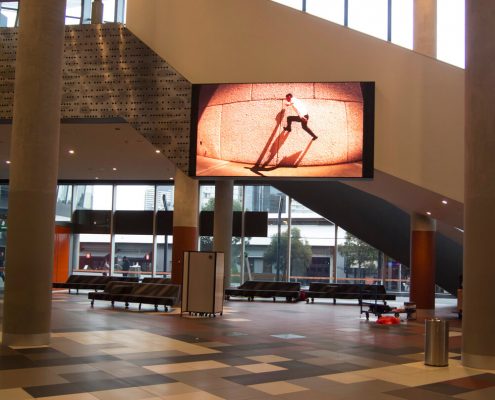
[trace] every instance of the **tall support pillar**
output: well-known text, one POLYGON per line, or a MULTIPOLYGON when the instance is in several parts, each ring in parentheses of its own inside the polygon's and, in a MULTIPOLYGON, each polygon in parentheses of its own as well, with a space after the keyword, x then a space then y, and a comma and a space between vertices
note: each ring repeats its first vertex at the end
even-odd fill
POLYGON ((231 273, 232 224, 233 216, 233 180, 218 180, 215 185, 215 199, 214 222, 214 243, 213 250, 215 251, 224 253, 224 266, 225 270, 224 277, 224 284, 226 288, 230 285, 231 273))
POLYGON ((435 302, 435 244, 436 222, 432 218, 419 214, 412 214, 411 219, 411 276, 410 301, 416 303, 418 319, 434 316, 435 302))
POLYGON ((177 169, 175 177, 174 206, 173 229, 172 262, 172 270, 171 279, 174 284, 182 284, 184 253, 186 251, 198 251, 198 182, 177 169))
POLYGON ((495 150, 495 120, 493 116, 495 73, 494 65, 495 53, 495 43, 491 39, 495 33, 494 17, 495 13, 495 2, 487 0, 467 0, 466 5, 466 125, 465 140, 465 188, 464 211, 464 257, 463 280, 463 338, 462 361, 465 366, 476 368, 495 369, 495 320, 490 317, 493 303, 493 286, 495 282, 495 270, 493 266, 493 252, 490 244, 495 224, 495 215, 493 208, 495 201, 495 163, 493 157, 495 150))
POLYGON ((93 0, 92 6, 91 21, 92 24, 102 24, 103 22, 103 14, 104 6, 102 2, 102 0, 93 0))
POLYGON ((413 45, 414 51, 431 57, 436 58, 437 54, 437 0, 414 0, 413 45))
POLYGON ((20 9, 20 25, 16 64, 15 91, 10 159, 8 227, 3 329, 3 345, 35 346, 48 344, 50 340, 51 290, 53 262, 56 195, 59 151, 62 62, 64 32, 65 0, 43 2, 36 0, 24 0, 20 9))

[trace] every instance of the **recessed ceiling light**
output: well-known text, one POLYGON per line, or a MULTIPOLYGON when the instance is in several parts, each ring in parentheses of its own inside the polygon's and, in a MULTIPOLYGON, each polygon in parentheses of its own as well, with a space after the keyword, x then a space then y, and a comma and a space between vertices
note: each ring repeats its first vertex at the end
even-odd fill
POLYGON ((100 177, 95 177, 95 180, 98 180, 99 178, 100 177))
POLYGON ((455 227, 455 229, 461 232, 464 232, 464 230, 458 227, 455 227))
POLYGON ((169 180, 173 180, 175 178, 171 177, 170 176, 169 180))
POLYGON ((158 149, 156 149, 155 152, 155 153, 159 154, 157 153, 161 153, 162 152, 158 149))
POLYGON ((115 171, 118 169, 115 167, 113 167, 112 170, 115 171))
POLYGON ((430 216, 431 214, 431 212, 427 211, 426 214, 430 216))
POLYGON ((448 204, 447 200, 442 200, 443 205, 444 204, 448 204))
POLYGON ((75 152, 75 151, 71 149, 69 150, 68 151, 69 154, 74 154, 75 152))
POLYGON ((5 164, 11 164, 11 161, 9 160, 4 161, 7 163, 5 164))

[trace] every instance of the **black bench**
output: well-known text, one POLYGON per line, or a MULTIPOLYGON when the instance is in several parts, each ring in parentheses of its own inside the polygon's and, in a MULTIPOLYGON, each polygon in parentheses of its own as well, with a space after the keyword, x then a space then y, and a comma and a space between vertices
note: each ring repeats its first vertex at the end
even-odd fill
POLYGON ((285 297, 288 302, 298 299, 300 295, 300 283, 296 282, 288 282, 246 281, 237 288, 229 288, 225 289, 225 299, 229 300, 230 296, 246 297, 249 301, 253 301, 254 297, 271 298, 275 301, 277 297, 285 297))
POLYGON ((315 298, 331 298, 330 293, 330 288, 331 284, 319 282, 313 282, 315 283, 310 283, 308 290, 305 290, 306 302, 308 303, 311 301, 313 304, 315 298))
POLYGON ((116 302, 124 302, 126 310, 131 302, 139 304, 139 311, 142 304, 153 304, 156 312, 159 305, 163 305, 165 310, 168 311, 168 307, 178 303, 180 292, 180 285, 170 284, 146 283, 116 282, 109 282, 103 292, 92 292, 88 293, 88 297, 91 301, 92 308, 95 300, 101 300, 110 301, 113 308, 116 302))
POLYGON ((308 291, 306 291, 306 300, 308 304, 311 299, 313 303, 315 298, 329 298, 333 299, 333 303, 336 304, 336 299, 357 299, 360 305, 363 300, 382 300, 385 305, 387 300, 395 300, 396 296, 391 294, 387 294, 384 285, 355 284, 321 283, 311 283, 308 291))
POLYGON ((171 283, 171 279, 170 278, 156 277, 146 277, 141 280, 141 283, 150 283, 167 284, 171 283))
POLYGON ((61 288, 68 289, 69 293, 71 293, 71 289, 75 289, 78 294, 80 289, 96 290, 103 290, 108 282, 119 280, 118 281, 138 282, 138 277, 103 276, 101 275, 70 275, 66 282, 56 282, 52 283, 52 288, 61 288))

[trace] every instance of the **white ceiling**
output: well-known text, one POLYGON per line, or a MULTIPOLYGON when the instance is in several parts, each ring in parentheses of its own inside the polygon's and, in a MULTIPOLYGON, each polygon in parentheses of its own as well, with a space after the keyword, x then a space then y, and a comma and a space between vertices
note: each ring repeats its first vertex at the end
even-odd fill
POLYGON ((416 213, 425 215, 429 212, 431 217, 437 221, 437 230, 458 243, 462 243, 463 239, 463 214, 464 208, 463 203, 459 202, 400 179, 375 169, 373 180, 363 180, 345 181, 346 184, 360 190, 364 191, 382 199, 394 205, 410 214, 416 213))
MULTIPOLYGON (((62 123, 60 137, 59 180, 66 181, 166 181, 174 178, 176 167, 161 153, 157 153, 156 148, 128 124, 124 122, 113 123, 89 123, 62 123), (68 150, 74 150, 74 154, 70 154, 68 150)), ((5 162, 9 160, 11 124, 0 124, 0 180, 8 179, 10 166, 5 162)))

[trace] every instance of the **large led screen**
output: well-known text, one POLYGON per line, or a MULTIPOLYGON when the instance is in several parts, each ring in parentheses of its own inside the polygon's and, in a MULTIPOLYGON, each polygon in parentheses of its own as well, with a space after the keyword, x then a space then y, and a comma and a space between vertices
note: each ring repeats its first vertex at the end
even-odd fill
POLYGON ((264 83, 242 84, 215 84, 193 85, 193 94, 191 141, 191 175, 201 178, 221 177, 266 178, 371 178, 373 173, 374 82, 334 82, 330 83, 264 83))

